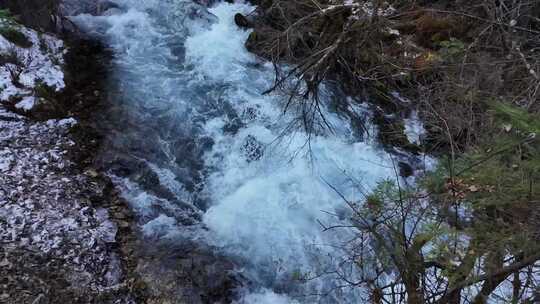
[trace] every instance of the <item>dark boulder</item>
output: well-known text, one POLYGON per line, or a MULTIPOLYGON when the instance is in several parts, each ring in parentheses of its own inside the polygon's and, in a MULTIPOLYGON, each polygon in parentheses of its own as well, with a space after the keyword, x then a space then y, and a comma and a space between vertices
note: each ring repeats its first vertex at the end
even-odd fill
POLYGON ((399 169, 399 173, 402 177, 406 178, 411 176, 414 175, 414 170, 412 166, 407 163, 403 162, 399 162, 398 165, 399 169))
POLYGON ((28 0, 0 0, 0 9, 9 9, 10 12, 17 17, 20 23, 35 29, 48 32, 59 32, 61 29, 63 20, 60 16, 59 8, 60 2, 58 1, 28 0))
POLYGON ((249 28, 251 27, 251 23, 245 16, 240 13, 238 13, 234 16, 234 20, 236 24, 236 25, 242 28, 249 28))

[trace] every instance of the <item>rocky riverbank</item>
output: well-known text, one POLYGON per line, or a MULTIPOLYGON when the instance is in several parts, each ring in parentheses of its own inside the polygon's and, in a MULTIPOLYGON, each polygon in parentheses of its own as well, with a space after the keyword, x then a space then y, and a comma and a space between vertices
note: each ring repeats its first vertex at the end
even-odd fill
POLYGON ((93 168, 93 158, 100 145, 100 138, 94 127, 93 114, 103 105, 100 95, 101 86, 104 79, 107 56, 100 44, 69 35, 64 37, 66 41, 53 34, 46 34, 19 24, 9 16, 4 16, 0 44, 2 63, 0 67, 1 91, 0 115, 0 238, 2 245, 0 252, 0 303, 135 303, 144 289, 132 275, 135 265, 132 254, 133 236, 131 230, 131 213, 108 178, 93 168))

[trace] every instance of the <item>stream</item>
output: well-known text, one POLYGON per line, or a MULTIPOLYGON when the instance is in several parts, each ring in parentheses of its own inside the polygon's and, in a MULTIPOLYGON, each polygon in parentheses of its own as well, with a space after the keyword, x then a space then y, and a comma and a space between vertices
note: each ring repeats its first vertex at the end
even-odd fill
POLYGON ((349 228, 323 230, 323 226, 344 225, 350 211, 343 200, 360 201, 379 180, 396 177, 392 159, 374 140, 364 136, 354 120, 369 121, 370 113, 362 103, 347 108, 348 116, 335 109, 345 96, 330 88, 323 92, 324 114, 332 128, 307 134, 293 124, 301 111, 292 107, 287 113, 282 112, 288 97, 278 94, 262 95, 273 83, 275 77, 272 65, 246 51, 244 44, 250 32, 237 27, 233 20, 236 13, 250 14, 255 8, 249 4, 218 2, 209 8, 187 0, 118 0, 100 16, 80 15, 72 19, 87 32, 99 38, 112 50, 113 56, 106 95, 109 104, 99 123, 107 134, 99 159, 136 214, 143 244, 151 248, 169 248, 171 252, 188 248, 219 260, 227 260, 227 267, 197 273, 204 282, 216 280, 216 272, 226 272, 235 277, 234 300, 240 303, 356 303, 364 296, 359 288, 341 287, 340 275, 355 278, 354 261, 349 258, 354 244, 354 232, 349 228))

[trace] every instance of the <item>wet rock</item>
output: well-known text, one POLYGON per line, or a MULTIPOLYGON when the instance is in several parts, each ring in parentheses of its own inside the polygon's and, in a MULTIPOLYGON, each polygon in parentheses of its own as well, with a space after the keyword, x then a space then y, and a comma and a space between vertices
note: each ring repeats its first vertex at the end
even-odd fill
MULTIPOLYGON (((113 215, 114 218, 116 219, 123 220, 127 219, 128 215, 121 211, 119 212, 115 212, 113 215)), ((120 225, 120 222, 119 223, 120 225)))
POLYGON ((234 263, 225 257, 215 253, 216 248, 205 247, 189 241, 177 241, 173 244, 169 243, 154 244, 143 249, 141 253, 141 261, 137 269, 146 283, 151 297, 158 303, 231 303, 234 298, 234 290, 242 285, 244 278, 234 272, 234 263))
POLYGON ((210 150, 213 146, 214 144, 214 140, 212 137, 204 136, 200 138, 199 139, 199 144, 201 151, 206 151, 210 150))
POLYGON ((242 28, 247 28, 251 27, 251 23, 250 22, 243 14, 239 13, 238 13, 234 15, 234 20, 236 24, 236 25, 242 28))
POLYGON ((18 0, 0 0, 0 7, 4 9, 9 9, 10 12, 17 16, 17 19, 22 23, 33 28, 40 29, 44 31, 53 32, 59 30, 59 22, 61 22, 58 17, 59 12, 55 9, 55 5, 49 1, 37 0, 28 0, 24 1, 18 0))
POLYGON ((203 27, 207 27, 212 24, 218 21, 217 17, 210 13, 207 8, 210 6, 213 1, 209 0, 200 0, 198 1, 187 1, 181 4, 183 5, 177 9, 182 10, 182 15, 188 17, 184 24, 188 27, 194 26, 191 21, 195 20, 199 25, 203 23, 203 27))
POLYGON ((111 8, 100 14, 103 16, 107 16, 120 15, 123 11, 121 9, 117 8, 111 8))
POLYGON ((400 161, 398 164, 400 176, 406 178, 414 175, 414 170, 412 166, 405 162, 400 161))
POLYGON ((243 119, 248 121, 252 121, 260 117, 261 116, 260 109, 256 107, 249 107, 245 109, 244 110, 242 113, 242 117, 243 119))
POLYGON ((94 169, 89 169, 84 173, 93 178, 97 178, 99 175, 99 173, 94 169))
POLYGON ((64 0, 61 2, 60 9, 61 13, 66 16, 73 16, 81 14, 96 14, 97 10, 97 0, 64 0))
POLYGON ((108 0, 63 0, 60 6, 60 10, 63 15, 69 16, 73 16, 81 14, 100 15, 104 14, 106 11, 121 8, 114 1, 108 0))
POLYGON ((248 162, 255 161, 259 160, 263 155, 264 151, 263 145, 253 136, 252 135, 248 135, 245 140, 244 144, 242 147, 245 156, 248 161, 248 162))
POLYGON ((240 119, 236 118, 233 118, 233 119, 229 121, 224 125, 223 130, 226 133, 231 134, 233 135, 237 133, 243 125, 243 124, 240 119))
POLYGON ((119 9, 119 6, 115 3, 111 1, 107 0, 102 0, 97 2, 96 10, 96 14, 99 15, 101 15, 107 11, 113 9, 119 9))
POLYGON ((120 221, 118 221, 118 226, 123 229, 128 228, 130 227, 130 223, 126 221, 122 220, 120 221))

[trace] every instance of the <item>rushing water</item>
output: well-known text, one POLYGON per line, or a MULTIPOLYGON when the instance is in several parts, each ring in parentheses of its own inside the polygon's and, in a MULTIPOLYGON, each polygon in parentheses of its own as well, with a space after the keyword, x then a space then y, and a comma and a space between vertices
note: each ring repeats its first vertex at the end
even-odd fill
MULTIPOLYGON (((109 134, 102 154, 112 175, 137 214, 143 235, 149 240, 180 242, 187 239, 205 244, 234 261, 237 270, 251 284, 240 292, 241 301, 248 303, 337 302, 350 303, 359 293, 347 291, 323 297, 312 295, 329 293, 339 283, 332 271, 340 266, 342 272, 354 276, 354 271, 343 266, 344 248, 353 235, 345 230, 332 230, 324 232, 320 223, 335 224, 348 214, 341 194, 352 200, 361 200, 363 194, 380 179, 394 176, 394 169, 388 156, 370 140, 361 140, 350 119, 331 110, 339 95, 326 94, 326 115, 333 128, 333 132, 318 132, 309 139, 304 132, 286 127, 295 118, 294 109, 283 114, 284 97, 278 95, 264 96, 260 93, 271 87, 274 77, 272 67, 245 50, 244 43, 249 33, 236 27, 233 22, 234 13, 250 13, 255 8, 243 3, 219 3, 209 9, 184 0, 117 0, 118 8, 111 9, 102 16, 81 15, 73 19, 91 33, 96 34, 110 46, 114 54, 109 94, 112 104, 103 124, 107 126, 109 134)), ((359 107, 351 110, 361 118, 370 114, 359 107)))

